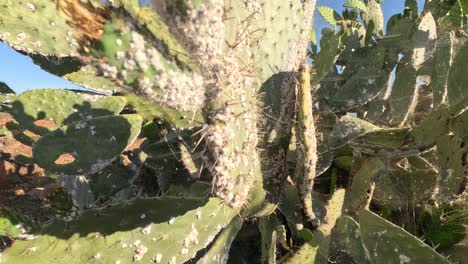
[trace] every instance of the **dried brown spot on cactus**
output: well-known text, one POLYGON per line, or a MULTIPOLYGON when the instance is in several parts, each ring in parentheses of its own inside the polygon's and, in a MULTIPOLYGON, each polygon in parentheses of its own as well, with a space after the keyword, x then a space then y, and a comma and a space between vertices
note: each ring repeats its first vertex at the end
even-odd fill
POLYGON ((57 0, 56 3, 59 14, 65 18, 70 25, 74 28, 76 32, 84 38, 88 40, 96 40, 100 39, 103 32, 102 28, 106 20, 103 10, 99 10, 94 8, 89 4, 84 3, 83 1, 77 0, 57 0))

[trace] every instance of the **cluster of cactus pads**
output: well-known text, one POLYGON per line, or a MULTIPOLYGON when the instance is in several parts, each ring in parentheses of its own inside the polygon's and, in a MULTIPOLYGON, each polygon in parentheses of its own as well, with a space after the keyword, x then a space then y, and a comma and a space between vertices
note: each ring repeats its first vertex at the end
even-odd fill
POLYGON ((89 89, 85 91, 42 89, 16 94, 5 84, 0 83, 0 114, 10 116, 12 121, 0 127, 0 138, 14 138, 33 149, 30 157, 16 157, 15 163, 39 165, 64 191, 50 196, 63 212, 47 223, 30 222, 17 207, 0 209, 0 237, 12 237, 15 241, 0 254, 0 263, 270 263, 467 263, 465 231, 468 226, 466 195, 468 164, 468 67, 467 24, 468 4, 467 0, 427 0, 421 13, 416 0, 407 0, 401 14, 393 15, 385 24, 379 0, 348 0, 341 15, 326 6, 316 6, 315 0, 162 0, 144 4, 136 0, 5 0, 0 2, 0 40, 30 58, 43 69, 89 89), (322 30, 318 49, 311 18, 316 10, 333 27, 322 30), (37 226, 26 234, 14 225, 37 226))

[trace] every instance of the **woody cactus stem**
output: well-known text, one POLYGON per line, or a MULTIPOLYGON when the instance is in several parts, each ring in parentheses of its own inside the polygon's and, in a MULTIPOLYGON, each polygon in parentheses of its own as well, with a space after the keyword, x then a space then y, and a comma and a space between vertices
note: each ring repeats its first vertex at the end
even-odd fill
POLYGON ((301 198, 303 209, 306 216, 311 222, 317 222, 312 207, 312 194, 314 179, 316 174, 317 152, 317 145, 315 133, 315 127, 313 117, 313 111, 310 80, 310 71, 308 63, 303 63, 300 68, 298 74, 298 84, 296 105, 297 109, 297 115, 296 130, 298 157, 296 172, 296 178, 299 194, 301 198))

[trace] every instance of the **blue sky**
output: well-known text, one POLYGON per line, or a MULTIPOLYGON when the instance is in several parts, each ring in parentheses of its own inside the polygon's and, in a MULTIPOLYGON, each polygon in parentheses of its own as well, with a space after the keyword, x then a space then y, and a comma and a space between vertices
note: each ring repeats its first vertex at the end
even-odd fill
MULTIPOLYGON (((6 83, 14 90, 19 93, 29 89, 46 88, 59 88, 78 89, 81 88, 65 80, 50 74, 42 70, 27 57, 16 52, 1 42, 0 43, 0 80, 6 83)), ((382 4, 384 13, 385 21, 393 14, 402 12, 404 5, 404 0, 385 0, 382 4)), ((325 5, 333 8, 341 14, 342 4, 346 1, 342 0, 318 0, 318 5, 325 5)), ((329 26, 321 17, 316 14, 315 17, 315 26, 316 32, 320 32, 323 27, 329 26)), ((421 10, 423 6, 424 0, 418 0, 419 4, 419 9, 421 10)))

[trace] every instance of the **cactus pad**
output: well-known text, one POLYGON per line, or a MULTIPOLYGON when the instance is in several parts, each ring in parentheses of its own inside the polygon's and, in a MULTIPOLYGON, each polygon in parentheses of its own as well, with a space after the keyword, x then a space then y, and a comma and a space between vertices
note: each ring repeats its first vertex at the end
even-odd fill
POLYGON ((182 263, 194 257, 197 252, 211 243, 222 229, 228 225, 235 215, 234 211, 222 205, 219 200, 213 198, 208 200, 177 198, 167 198, 139 199, 133 200, 102 209, 91 210, 84 213, 75 221, 67 223, 59 221, 53 223, 42 231, 42 235, 31 241, 18 241, 0 257, 2 262, 9 263, 31 263, 44 264, 53 262, 60 263, 92 262, 113 263, 149 262, 160 263, 182 263))
POLYGON ((363 209, 359 214, 360 233, 363 245, 368 252, 371 260, 376 263, 388 264, 399 263, 450 263, 449 261, 423 242, 401 228, 371 212, 363 209))
POLYGON ((34 158, 39 165, 51 171, 74 175, 77 174, 91 174, 101 170, 107 166, 129 145, 135 140, 141 129, 142 118, 137 115, 123 115, 121 116, 113 116, 101 117, 88 120, 75 122, 49 133, 34 144, 33 149, 34 158), (63 153, 73 156, 73 162, 64 164, 57 164, 56 161, 63 153))

